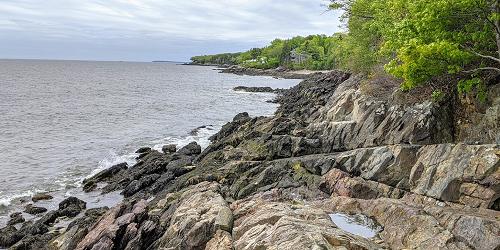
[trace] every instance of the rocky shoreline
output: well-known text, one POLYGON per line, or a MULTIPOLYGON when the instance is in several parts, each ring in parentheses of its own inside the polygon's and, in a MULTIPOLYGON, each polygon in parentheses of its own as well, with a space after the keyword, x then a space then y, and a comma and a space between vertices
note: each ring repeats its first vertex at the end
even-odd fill
POLYGON ((242 86, 238 86, 232 89, 235 91, 243 92, 258 93, 276 93, 278 94, 284 91, 284 89, 274 89, 270 87, 252 87, 242 86))
POLYGON ((258 76, 269 76, 277 78, 290 79, 306 79, 312 77, 317 76, 322 74, 322 72, 309 71, 303 70, 305 71, 296 71, 288 70, 284 68, 270 69, 259 69, 249 68, 238 66, 230 66, 219 69, 221 73, 227 73, 239 75, 258 76))
POLYGON ((458 105, 471 105, 464 99, 462 103, 450 100, 440 103, 425 101, 409 103, 400 100, 397 85, 385 89, 386 95, 373 95, 365 85, 370 81, 362 76, 333 71, 329 73, 312 75, 292 89, 282 91, 276 100, 280 106, 273 117, 250 117, 245 113, 239 114, 211 138, 212 144, 203 151, 195 142, 177 150, 176 145, 166 145, 161 152, 146 148, 138 149, 138 162, 133 166, 118 164, 84 181, 85 191, 98 190, 103 193, 121 191, 125 199, 115 207, 85 210, 85 202, 74 198, 63 201, 57 210, 48 212, 36 222, 23 222, 19 214, 12 216, 14 223, 0 230, 0 246, 15 249, 344 249, 498 249, 500 245, 500 156, 498 114, 490 111, 499 109, 498 84, 490 88, 492 101, 486 111, 470 111, 476 119, 460 120, 454 111, 458 105), (330 215, 336 213, 364 216, 371 219, 380 231, 373 237, 364 237, 348 231, 333 222, 330 215), (490 128, 479 140, 468 128, 475 125, 490 128), (58 227, 57 221, 75 218, 68 226, 58 227), (465 143, 474 139, 474 145, 465 143))

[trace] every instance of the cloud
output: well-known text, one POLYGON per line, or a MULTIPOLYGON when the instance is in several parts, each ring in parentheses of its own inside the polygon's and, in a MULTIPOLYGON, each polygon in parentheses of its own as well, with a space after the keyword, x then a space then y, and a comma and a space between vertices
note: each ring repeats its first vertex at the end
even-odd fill
POLYGON ((159 53, 176 54, 175 59, 186 60, 193 52, 204 51, 209 52, 233 51, 251 46, 261 46, 275 38, 285 38, 298 35, 321 34, 331 34, 339 30, 338 13, 324 13, 328 1, 322 0, 198 0, 183 1, 163 0, 64 0, 46 0, 42 1, 28 0, 0 1, 0 57, 29 57, 46 56, 41 53, 30 55, 25 52, 21 53, 20 44, 54 52, 58 58, 72 58, 82 54, 66 50, 65 46, 74 47, 78 44, 82 50, 89 51, 85 59, 111 59, 146 60, 153 59, 150 54, 153 49, 159 53), (130 58, 125 54, 117 53, 121 50, 137 50, 133 54, 134 58, 130 58), (144 56, 139 52, 144 50, 144 56))

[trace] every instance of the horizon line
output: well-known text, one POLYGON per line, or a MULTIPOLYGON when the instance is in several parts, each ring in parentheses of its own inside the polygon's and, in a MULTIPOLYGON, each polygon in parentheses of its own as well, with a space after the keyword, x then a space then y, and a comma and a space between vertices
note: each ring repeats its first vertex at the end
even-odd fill
POLYGON ((22 60, 43 61, 66 61, 87 62, 126 62, 147 63, 188 63, 189 61, 166 60, 113 60, 109 60, 89 59, 69 59, 49 58, 0 58, 0 60, 22 60))

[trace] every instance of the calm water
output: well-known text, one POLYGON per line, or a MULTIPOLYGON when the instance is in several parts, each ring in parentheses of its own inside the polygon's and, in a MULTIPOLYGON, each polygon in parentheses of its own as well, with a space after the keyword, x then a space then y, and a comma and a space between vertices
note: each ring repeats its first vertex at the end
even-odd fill
POLYGON ((232 88, 238 85, 255 86, 268 86, 284 88, 297 84, 299 80, 280 80, 267 77, 249 77, 218 73, 209 67, 185 66, 163 63, 52 61, 24 60, 0 60, 0 183, 0 195, 1 217, 13 210, 15 200, 42 191, 51 191, 70 194, 83 178, 96 171, 124 161, 133 163, 134 151, 141 146, 152 146, 158 148, 167 143, 185 144, 194 139, 206 147, 208 142, 207 138, 238 113, 246 111, 253 115, 271 115, 277 106, 264 101, 274 98, 272 94, 245 93, 233 92, 232 88), (212 125, 193 136, 188 134, 192 129, 204 125, 212 125))
POLYGON ((343 230, 356 235, 366 238, 372 238, 376 236, 376 235, 383 230, 375 221, 368 217, 360 214, 350 215, 339 213, 330 214, 330 217, 337 227, 343 230))

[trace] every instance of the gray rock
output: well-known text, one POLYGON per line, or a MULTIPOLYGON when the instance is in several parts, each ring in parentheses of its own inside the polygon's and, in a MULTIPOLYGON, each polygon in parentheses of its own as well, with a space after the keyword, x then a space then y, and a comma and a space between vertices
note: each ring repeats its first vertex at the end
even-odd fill
POLYGON ((166 145, 162 147, 162 150, 165 154, 174 153, 177 151, 177 145, 173 144, 168 144, 170 145, 166 145))
POLYGON ((274 93, 275 91, 273 88, 269 87, 252 87, 242 86, 238 86, 233 88, 234 91, 251 92, 271 93, 274 93))
POLYGON ((19 212, 18 213, 14 213, 10 215, 10 219, 7 224, 10 225, 14 225, 25 222, 25 218, 21 215, 23 214, 19 212))
POLYGON ((39 193, 41 194, 37 194, 32 197, 32 201, 35 202, 41 201, 44 200, 50 200, 54 198, 51 195, 47 194, 39 193))
POLYGON ((190 188, 181 194, 179 198, 179 204, 174 211, 170 220, 170 225, 162 236, 158 241, 158 247, 163 248, 188 249, 197 249, 206 245, 208 241, 213 238, 216 232, 216 221, 219 221, 222 227, 228 227, 230 222, 228 204, 218 192, 219 184, 204 182, 190 188))
POLYGON ((10 247, 23 238, 23 235, 19 234, 17 229, 13 226, 8 226, 1 229, 0 230, 0 247, 10 247))
POLYGON ((83 181, 84 187, 85 190, 89 191, 93 190, 96 186, 96 183, 102 182, 108 180, 122 171, 127 170, 128 168, 128 164, 126 163, 120 163, 102 171, 90 178, 83 181))
POLYGON ((140 154, 147 153, 151 151, 152 149, 149 147, 141 147, 143 148, 139 148, 135 153, 140 154))
POLYGON ((201 146, 199 145, 195 142, 192 142, 187 145, 181 148, 177 153, 183 155, 196 155, 201 153, 201 146))
POLYGON ((35 215, 47 212, 47 209, 43 207, 39 207, 35 206, 32 204, 28 204, 25 208, 24 212, 33 215, 35 215))
POLYGON ((59 216, 74 217, 81 213, 82 211, 86 209, 86 202, 83 201, 75 197, 69 197, 61 202, 60 204, 59 202, 59 208, 58 213, 59 211, 59 216))

